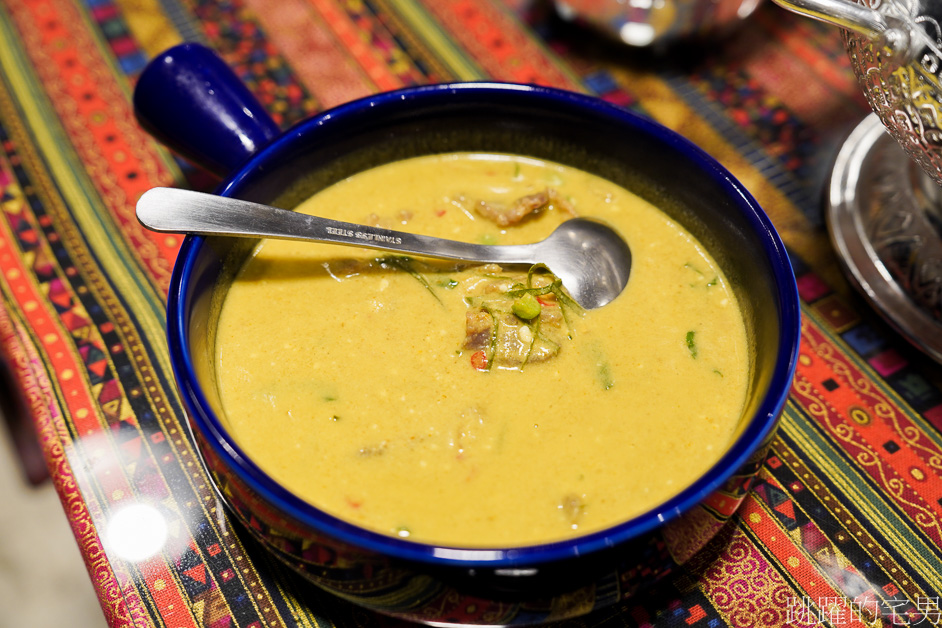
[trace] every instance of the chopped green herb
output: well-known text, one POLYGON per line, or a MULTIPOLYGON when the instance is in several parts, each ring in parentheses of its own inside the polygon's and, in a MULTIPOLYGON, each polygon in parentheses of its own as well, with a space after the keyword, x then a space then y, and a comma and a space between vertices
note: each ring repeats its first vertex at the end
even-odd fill
MULTIPOLYGON (((535 347, 536 345, 538 334, 533 331, 539 327, 539 319, 537 319, 532 327, 527 326, 527 330, 529 331, 529 344, 526 353, 520 366, 520 370, 523 371, 529 363, 535 347)), ((522 329, 519 336, 522 341, 526 341, 522 329)))
POLYGON ((514 165, 514 171, 513 178, 518 180, 521 176, 521 170, 519 162, 515 162, 514 165))
POLYGON ((499 319, 491 309, 485 305, 481 305, 482 310, 490 316, 492 321, 492 326, 488 351, 489 352, 485 354, 486 362, 484 370, 489 371, 490 370, 497 352, 498 337, 499 329, 499 319))
POLYGON ((453 289, 459 285, 458 281, 450 278, 446 278, 439 281, 438 284, 441 287, 449 290, 453 289))
POLYGON ((542 308, 542 306, 534 295, 530 293, 525 293, 514 301, 511 307, 513 313, 521 319, 529 321, 539 316, 542 308))
POLYGON ((604 390, 608 390, 613 388, 616 382, 615 374, 607 357, 603 343, 596 341, 587 341, 586 345, 582 347, 581 351, 587 360, 586 366, 594 372, 596 381, 601 385, 604 390))
POLYGON ((374 262, 385 268, 392 267, 408 273, 423 285, 435 299, 441 303, 440 299, 426 278, 414 268, 412 257, 392 255, 390 256, 375 258, 374 262))
POLYGON ((723 373, 717 369, 713 369, 713 373, 714 373, 720 376, 720 377, 724 377, 723 373))
POLYGON ((698 352, 695 339, 695 331, 688 331, 686 334, 686 345, 692 356, 695 360, 697 358, 698 352))
POLYGON ((614 379, 612 375, 610 365, 606 362, 600 362, 598 365, 597 375, 600 382, 605 390, 611 389, 614 385, 614 379))
POLYGON ((559 350, 559 345, 548 338, 541 332, 541 321, 538 315, 526 327, 526 334, 522 328, 519 336, 521 340, 526 341, 526 335, 529 334, 529 345, 526 354, 520 367, 521 372, 529 363, 530 359, 537 344, 538 340, 559 350))
POLYGON ((314 386, 318 396, 322 402, 329 403, 337 401, 339 397, 339 393, 336 387, 333 385, 321 382, 315 382, 314 386))
POLYGON ((556 288, 556 282, 543 287, 528 287, 521 284, 515 284, 510 290, 506 292, 507 296, 514 298, 518 298, 526 294, 534 296, 540 296, 554 292, 556 288))
MULTIPOLYGON (((694 265, 690 263, 686 263, 682 266, 698 274, 699 276, 698 280, 694 283, 689 284, 692 287, 696 287, 702 285, 702 280, 706 278, 704 272, 694 265)), ((705 284, 708 288, 719 284, 719 279, 718 275, 715 275, 710 281, 705 284)))

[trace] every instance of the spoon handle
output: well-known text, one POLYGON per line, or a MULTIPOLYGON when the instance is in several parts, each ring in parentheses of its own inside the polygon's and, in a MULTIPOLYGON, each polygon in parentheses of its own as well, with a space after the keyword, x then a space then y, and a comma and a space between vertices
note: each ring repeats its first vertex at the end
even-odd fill
POLYGON ((489 263, 534 263, 538 261, 536 244, 501 246, 479 245, 333 220, 237 199, 176 188, 154 188, 141 195, 136 207, 137 219, 148 229, 159 232, 303 240, 408 253, 431 257, 489 263))

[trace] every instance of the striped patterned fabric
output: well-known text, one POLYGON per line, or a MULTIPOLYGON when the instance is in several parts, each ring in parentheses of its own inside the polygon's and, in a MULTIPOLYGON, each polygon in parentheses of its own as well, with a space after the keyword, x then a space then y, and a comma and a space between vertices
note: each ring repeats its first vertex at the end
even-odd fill
POLYGON ((843 138, 868 112, 836 30, 765 4, 736 32, 718 41, 680 47, 664 55, 628 50, 555 16, 545 3, 526 0, 1 0, 0 22, 0 353, 9 385, 0 393, 21 400, 22 416, 35 427, 46 468, 61 498, 107 619, 113 627, 346 626, 400 625, 324 594, 288 572, 229 521, 195 455, 172 378, 165 340, 165 297, 180 237, 152 233, 138 225, 133 208, 139 194, 156 185, 213 190, 216 178, 177 159, 136 125, 130 101, 136 77, 151 56, 183 40, 203 43, 220 52, 282 127, 352 98, 409 85, 473 79, 531 82, 587 92, 655 119, 697 143, 732 171, 773 218, 793 257, 804 313, 799 366, 779 431, 728 537, 710 556, 641 595, 600 609, 566 626, 942 626, 942 371, 892 333, 847 286, 826 236, 821 196, 832 161, 843 138), (161 504, 174 550, 135 564, 107 554, 103 547, 103 523, 125 503, 142 495, 161 504))

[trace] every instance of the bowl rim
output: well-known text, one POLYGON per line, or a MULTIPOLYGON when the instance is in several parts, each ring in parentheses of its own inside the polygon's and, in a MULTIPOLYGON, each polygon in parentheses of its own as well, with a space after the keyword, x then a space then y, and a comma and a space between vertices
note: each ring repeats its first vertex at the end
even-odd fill
MULTIPOLYGON (((234 471, 243 483, 295 520, 314 529, 318 533, 370 551, 414 563, 498 569, 543 564, 580 557, 629 542, 680 516, 706 499, 738 471, 770 435, 784 407, 796 367, 800 333, 800 307, 795 277, 785 247, 769 218, 748 191, 710 155, 675 132, 636 113, 591 96, 550 87, 493 82, 462 82, 418 86, 372 95, 334 107, 296 124, 244 163, 240 169, 221 184, 216 193, 227 196, 236 195, 244 182, 260 167, 299 142, 303 144, 324 125, 344 125, 346 119, 366 109, 382 112, 387 107, 441 103, 452 99, 517 97, 545 103, 581 107, 589 114, 609 117, 635 132, 644 133, 684 154, 728 193, 759 239, 773 271, 781 324, 777 333, 780 348, 766 393, 749 422, 723 456, 692 484, 656 507, 603 530, 547 543, 515 547, 457 547, 394 537, 354 525, 317 508, 284 488, 250 459, 222 425, 199 386, 186 336, 188 321, 186 309, 187 289, 207 237, 191 235, 185 237, 173 269, 167 303, 167 334, 172 368, 185 406, 189 430, 199 429, 206 437, 202 440, 234 471)), ((207 474, 221 495, 212 473, 207 474)))

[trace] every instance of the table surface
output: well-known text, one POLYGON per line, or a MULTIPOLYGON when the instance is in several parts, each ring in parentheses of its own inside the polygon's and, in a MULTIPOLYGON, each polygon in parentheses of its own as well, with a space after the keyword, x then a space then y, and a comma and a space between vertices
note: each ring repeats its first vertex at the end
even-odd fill
POLYGON ((641 596, 566 623, 571 626, 942 625, 942 379, 939 368, 895 335, 847 285, 827 238, 821 198, 832 162, 845 135, 869 113, 836 30, 765 3, 739 30, 709 44, 688 44, 663 52, 628 49, 559 18, 542 2, 514 0, 2 0, 0 14, 0 355, 26 417, 36 427, 44 458, 111 626, 366 626, 397 623, 347 605, 298 580, 261 551, 224 513, 185 433, 183 409, 174 389, 164 337, 164 300, 180 237, 150 233, 138 225, 132 212, 138 195, 156 185, 212 190, 217 180, 174 157, 136 125, 130 99, 136 77, 149 57, 182 40, 201 42, 219 51, 282 126, 353 98, 406 85, 483 78, 545 84, 591 93, 655 119, 705 148, 740 180, 769 214, 792 254, 802 302, 802 342, 795 383, 769 455, 724 544, 711 557, 641 596), (126 508, 137 504, 159 509, 168 538, 159 554, 139 561, 115 541, 126 508))

